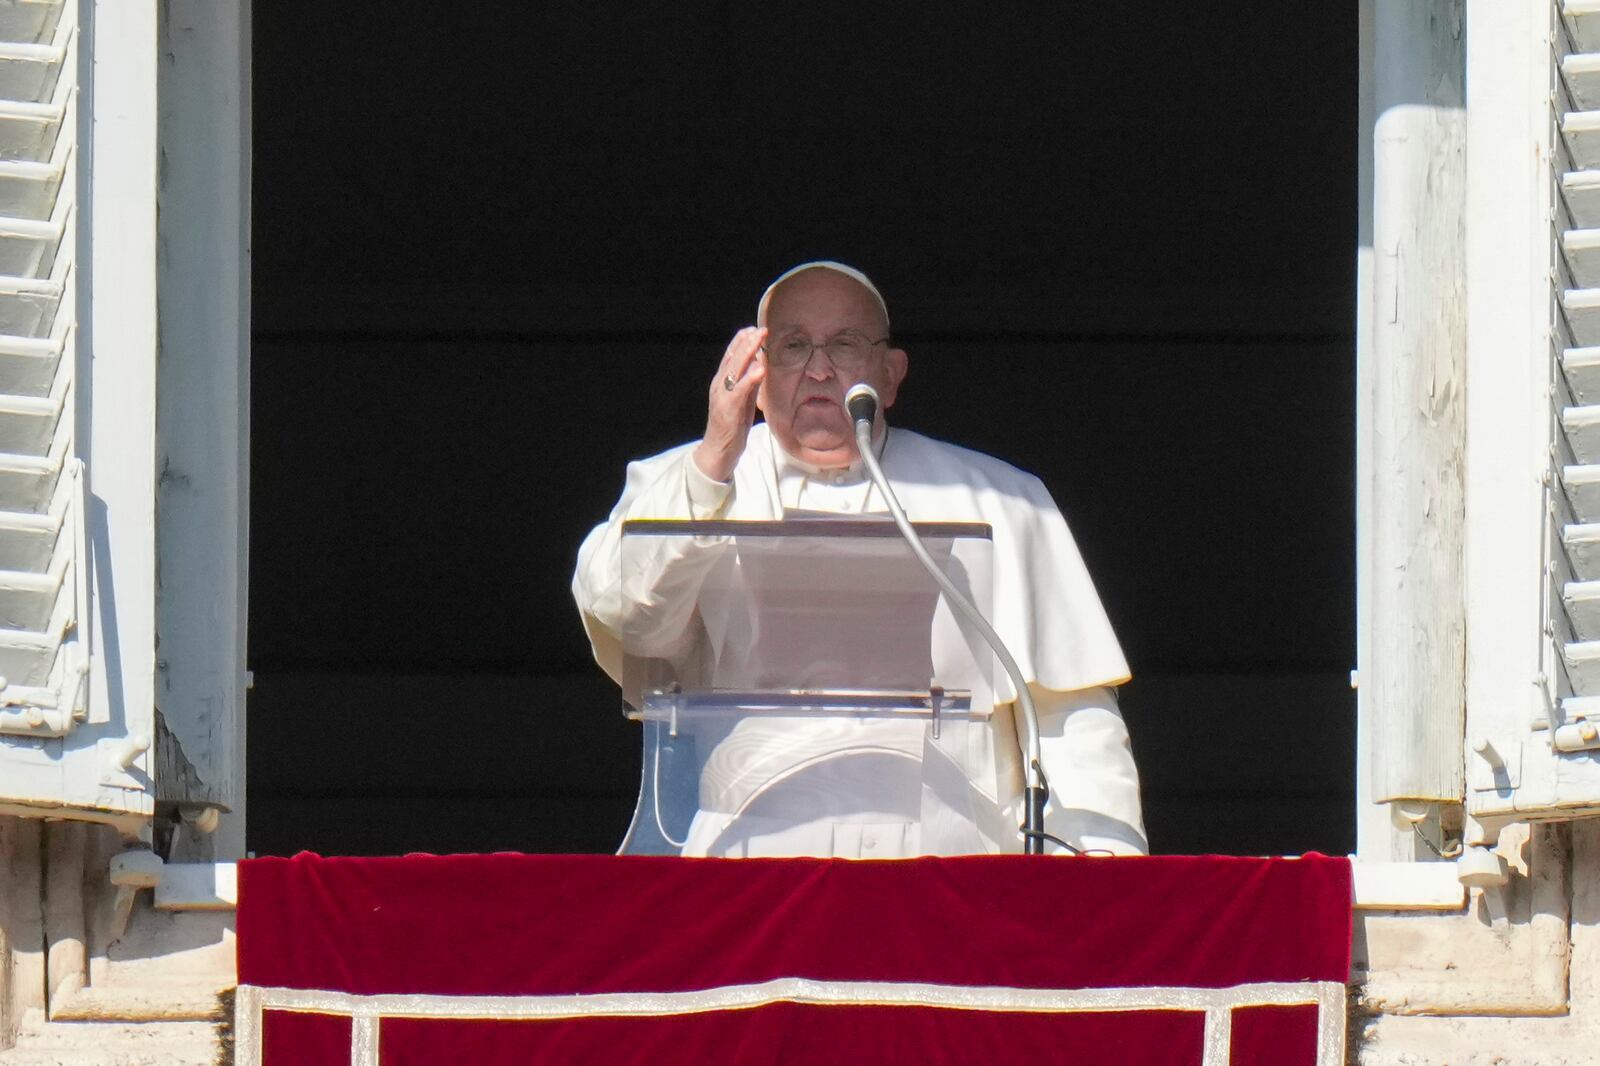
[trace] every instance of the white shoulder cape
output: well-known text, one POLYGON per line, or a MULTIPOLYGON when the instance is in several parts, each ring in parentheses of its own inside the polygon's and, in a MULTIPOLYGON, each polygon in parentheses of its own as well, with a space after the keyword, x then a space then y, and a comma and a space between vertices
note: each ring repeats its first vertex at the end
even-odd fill
MULTIPOLYGON (((994 534, 994 625, 1030 683, 1062 692, 1122 683, 1131 678, 1128 666, 1064 518, 1040 479, 992 456, 894 426, 883 449, 883 470, 913 522, 988 522, 994 534)), ((729 519, 776 519, 785 511, 779 494, 776 444, 766 424, 757 424, 733 474, 733 496, 723 516, 729 519)), ((671 499, 683 494, 650 491, 664 479, 681 482, 693 442, 629 465, 627 487, 610 519, 676 519, 687 514, 645 514, 639 506, 646 498, 671 499)), ((1017 699, 1009 679, 999 674, 997 704, 1017 699)))
MULTIPOLYGON (((994 537, 993 624, 1029 682, 1061 692, 1123 683, 1130 679, 1129 668, 1066 521, 1040 480, 999 459, 900 428, 890 429, 881 464, 909 517, 914 521, 972 521, 989 523, 994 537)), ((753 427, 747 449, 735 471, 733 497, 725 517, 733 519, 768 519, 783 515, 776 475, 775 444, 765 424, 753 427)), ((688 461, 688 445, 645 461, 649 464, 688 461)), ((1008 678, 997 677, 999 703, 1016 699, 1008 678)))

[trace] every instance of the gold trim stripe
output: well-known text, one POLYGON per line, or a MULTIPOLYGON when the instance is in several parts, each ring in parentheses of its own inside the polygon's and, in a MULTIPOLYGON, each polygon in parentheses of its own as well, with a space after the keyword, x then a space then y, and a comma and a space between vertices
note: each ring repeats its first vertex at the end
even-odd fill
POLYGON ((1206 1013, 1203 1066, 1227 1066, 1231 1037, 1231 1011, 1242 1007, 1314 1004, 1319 1008, 1317 1066, 1341 1066, 1345 1056, 1345 985, 1336 982, 1254 983, 1214 989, 1165 986, 1122 988, 1054 989, 780 978, 765 982, 677 992, 642 992, 517 996, 461 996, 426 994, 355 994, 335 991, 240 985, 236 1002, 236 1066, 261 1066, 261 1014, 265 1009, 352 1017, 352 1066, 378 1066, 379 1020, 384 1017, 471 1020, 549 1020, 600 1017, 651 1017, 757 1008, 774 1003, 845 1006, 904 1006, 983 1011, 1060 1013, 1174 1010, 1206 1013))

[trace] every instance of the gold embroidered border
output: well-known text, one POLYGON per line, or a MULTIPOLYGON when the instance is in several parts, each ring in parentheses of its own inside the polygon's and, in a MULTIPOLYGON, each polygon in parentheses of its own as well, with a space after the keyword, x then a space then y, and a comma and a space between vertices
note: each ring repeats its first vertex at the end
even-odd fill
POLYGON ((649 1017, 755 1008, 780 1002, 842 1006, 905 1006, 984 1011, 1065 1013, 1175 1010, 1205 1012, 1203 1066, 1226 1066, 1229 1056, 1232 1011, 1241 1007, 1312 1004, 1318 1007, 1317 1066, 1341 1066, 1344 1060, 1345 986, 1338 982, 1254 983, 1215 989, 1164 986, 1121 988, 1051 989, 958 986, 929 983, 862 982, 783 978, 765 982, 677 992, 637 992, 526 996, 462 996, 423 994, 359 994, 322 990, 239 985, 236 1001, 236 1066, 261 1066, 261 1017, 265 1009, 352 1017, 352 1066, 378 1066, 379 1022, 383 1017, 470 1020, 548 1020, 599 1017, 649 1017))

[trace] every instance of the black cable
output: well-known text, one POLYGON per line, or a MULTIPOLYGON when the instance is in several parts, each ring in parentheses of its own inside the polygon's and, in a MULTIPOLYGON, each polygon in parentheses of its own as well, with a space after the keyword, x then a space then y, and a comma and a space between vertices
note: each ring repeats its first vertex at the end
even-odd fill
POLYGON ((1042 843, 1048 841, 1059 846, 1075 856, 1083 854, 1081 850, 1072 846, 1060 838, 1044 830, 1030 830, 1025 825, 1018 828, 1023 837, 1031 840, 1035 839, 1042 843))

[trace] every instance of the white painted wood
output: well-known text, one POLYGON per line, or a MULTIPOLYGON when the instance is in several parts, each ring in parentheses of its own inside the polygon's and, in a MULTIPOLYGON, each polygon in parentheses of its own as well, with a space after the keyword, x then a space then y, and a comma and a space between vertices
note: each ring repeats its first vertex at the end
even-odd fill
POLYGON ((35 219, 48 217, 53 206, 67 169, 63 161, 52 159, 40 162, 23 160, 0 160, 0 215, 35 219))
MULTIPOLYGON (((83 673, 88 669, 86 632, 87 596, 83 525, 85 485, 76 451, 75 363, 67 326, 74 303, 66 283, 73 254, 60 255, 69 230, 76 189, 58 185, 42 219, 0 219, 0 271, 11 276, 0 277, 0 556, 0 729, 0 801, 59 802, 69 789, 65 760, 49 775, 10 748, 15 736, 36 742, 67 735, 88 713, 83 673)), ((21 62, 48 61, 52 101, 47 105, 6 103, 0 114, 44 116, 48 121, 34 132, 65 138, 78 127, 64 113, 76 85, 76 16, 53 20, 54 39, 48 46, 0 44, 0 81, 21 62)), ((55 156, 60 145, 53 140, 43 155, 55 156)), ((71 149, 61 149, 59 160, 72 159, 71 149)))
POLYGON ((1600 289, 1568 289, 1561 293, 1561 304, 1572 330, 1573 341, 1580 346, 1600 345, 1600 289))
POLYGON ((159 883, 155 886, 154 905, 156 909, 173 911, 196 910, 231 910, 237 907, 237 864, 230 862, 215 863, 168 863, 163 866, 159 883))
POLYGON ((1562 367, 1574 399, 1581 404, 1600 403, 1600 347, 1575 347, 1564 350, 1562 354, 1562 367))
POLYGON ((47 626, 65 576, 67 559, 63 557, 63 565, 53 572, 40 573, 0 570, 0 628, 18 630, 41 631, 47 626))
POLYGON ((37 279, 49 276, 55 263, 55 255, 64 234, 64 227, 60 222, 0 218, 0 275, 37 279))
POLYGON ((1464 407, 1466 331, 1463 244, 1467 118, 1464 106, 1461 38, 1448 30, 1459 12, 1449 1, 1380 0, 1376 5, 1373 362, 1370 507, 1370 589, 1364 621, 1370 628, 1369 659, 1360 666, 1360 682, 1375 728, 1366 754, 1373 766, 1373 800, 1459 803, 1465 786, 1461 756, 1464 628, 1462 575, 1464 407))
POLYGON ((1600 405, 1563 408, 1561 415, 1561 425, 1574 456, 1580 464, 1600 463, 1600 405))
POLYGON ((0 100, 0 159, 42 161, 47 160, 54 146, 65 112, 65 104, 56 102, 40 103, 0 100))
POLYGON ((1565 698, 1561 702, 1562 718, 1568 722, 1573 722, 1590 719, 1600 720, 1600 697, 1579 697, 1573 696, 1565 698))
MULTIPOLYGON (((1572 287, 1559 295, 1574 337, 1552 340, 1551 308, 1560 246, 1552 241, 1554 169, 1561 147, 1552 137, 1557 25, 1550 5, 1468 0, 1467 83, 1469 87, 1467 209, 1468 330, 1467 453, 1467 735, 1488 746, 1511 772, 1495 772, 1475 754, 1467 813, 1478 820, 1552 814, 1566 806, 1564 792, 1580 805, 1589 786, 1565 773, 1539 725, 1558 715, 1556 686, 1568 670, 1583 676, 1600 667, 1600 659, 1578 641, 1562 652, 1545 633, 1548 609, 1563 617, 1563 598, 1587 621, 1593 606, 1588 580, 1600 579, 1600 531, 1586 528, 1586 513, 1600 523, 1600 467, 1577 462, 1552 472, 1552 431, 1560 421, 1551 406, 1558 361, 1581 405, 1593 399, 1600 334, 1600 292, 1572 287), (1557 576, 1544 574, 1547 546, 1567 544, 1577 581, 1563 589, 1557 576), (1563 488, 1576 518, 1563 519, 1563 488)), ((1562 127, 1579 169, 1564 176, 1559 188, 1577 229, 1600 229, 1600 174, 1583 171, 1585 154, 1596 149, 1599 114, 1568 115, 1562 127)), ((1590 256, 1593 236, 1580 233, 1562 238, 1569 247, 1590 256)), ((1567 415, 1577 429, 1592 418, 1585 405, 1567 415)))
POLYGON ((96 576, 89 613, 95 667, 90 676, 91 726, 97 710, 106 716, 104 723, 63 748, 67 805, 149 814, 153 811, 150 752, 135 757, 126 772, 108 773, 131 739, 152 736, 155 699, 155 477, 154 419, 157 354, 157 3, 153 0, 87 0, 93 23, 86 33, 87 89, 79 122, 87 145, 76 180, 82 213, 76 225, 76 254, 86 258, 93 283, 76 315, 81 331, 76 355, 84 386, 77 394, 92 503, 87 527, 96 576))
POLYGON ((1564 173, 1561 180, 1562 198, 1572 216, 1575 225, 1581 228, 1591 228, 1600 226, 1600 170, 1578 170, 1564 173))
POLYGON ((1576 634, 1585 638, 1600 638, 1600 581, 1567 582, 1563 587, 1562 596, 1563 603, 1576 634))
POLYGON ((1583 110, 1593 110, 1600 107, 1600 54, 1590 53, 1578 53, 1564 56, 1560 65, 1563 78, 1577 106, 1583 110))
POLYGON ((63 0, 9 0, 0 6, 0 40, 28 43, 35 43, 50 39, 60 21, 64 5, 63 0))
POLYGON ((53 490, 61 473, 61 465, 58 457, 8 453, 0 453, 0 498, 6 499, 10 506, 33 512, 43 509, 53 490))
POLYGON ((62 283, 55 281, 16 277, 0 277, 0 333, 10 336, 43 337, 50 334, 63 293, 62 283))
POLYGON ((1563 140, 1567 146, 1576 169, 1587 170, 1600 167, 1600 111, 1568 112, 1561 117, 1560 127, 1563 140))
POLYGON ((0 512, 0 568, 16 570, 39 570, 47 565, 62 527, 62 515, 53 510, 49 513, 41 514, 10 512, 0 512))
POLYGON ((48 453, 68 392, 64 383, 55 396, 43 398, 13 395, 0 393, 0 451, 33 455, 44 455, 48 453))
POLYGON ((1580 752, 1600 748, 1600 727, 1586 720, 1578 720, 1560 725, 1551 732, 1551 742, 1553 750, 1563 753, 1580 752))
POLYGON ((1600 6, 1593 0, 1564 0, 1559 5, 1563 18, 1577 47, 1584 52, 1600 51, 1600 6))
POLYGON ((1600 517, 1600 466, 1594 465, 1577 464, 1564 466, 1561 472, 1561 481, 1574 512, 1581 518, 1600 517))
POLYGON ((161 87, 162 220, 161 295, 160 395, 180 399, 158 405, 160 571, 163 577, 157 622, 163 661, 161 708, 167 728, 199 775, 179 794, 163 790, 162 798, 215 805, 235 812, 214 837, 218 858, 243 856, 245 656, 248 519, 249 291, 249 7, 201 0, 169 0, 164 10, 161 87))
POLYGON ((1575 284, 1580 287, 1591 288, 1600 282, 1600 229, 1578 229, 1566 231, 1562 236, 1563 250, 1575 284))
POLYGON ((1368 689, 1360 683, 1360 670, 1372 661, 1371 591, 1372 585, 1372 490, 1374 475, 1371 443, 1375 378, 1373 346, 1373 304, 1375 277, 1373 238, 1373 153, 1375 114, 1375 0, 1360 0, 1358 7, 1358 103, 1360 136, 1358 140, 1358 197, 1357 298, 1355 332, 1356 368, 1356 549, 1357 667, 1352 673, 1352 685, 1356 691, 1358 743, 1356 825, 1358 854, 1369 859, 1408 859, 1414 857, 1415 835, 1399 832, 1386 807, 1369 801, 1375 793, 1371 753, 1377 746, 1377 724, 1368 689))
POLYGON ((1600 690, 1600 641, 1575 641, 1563 645, 1562 651, 1564 663, 1574 688, 1581 692, 1600 690))
POLYGON ((55 44, 0 42, 0 99, 39 102, 47 100, 54 94, 66 58, 65 47, 55 44))
POLYGON ((12 395, 39 396, 47 395, 52 389, 56 378, 57 361, 62 357, 66 331, 61 329, 58 336, 43 338, 0 337, 0 390, 12 395))
POLYGON ((1353 903, 1357 910, 1413 911, 1453 911, 1462 909, 1466 903, 1466 890, 1457 878, 1454 864, 1443 862, 1378 862, 1352 857, 1353 903))

